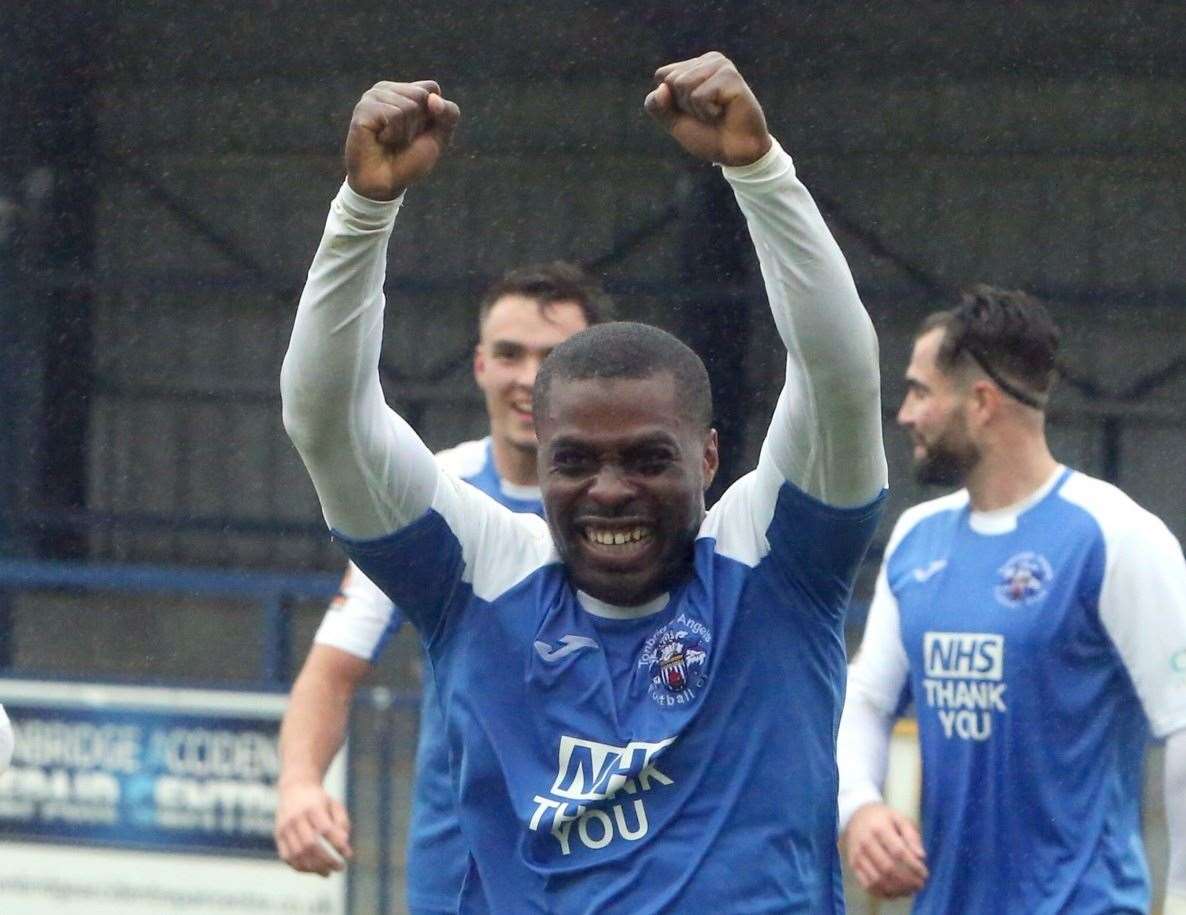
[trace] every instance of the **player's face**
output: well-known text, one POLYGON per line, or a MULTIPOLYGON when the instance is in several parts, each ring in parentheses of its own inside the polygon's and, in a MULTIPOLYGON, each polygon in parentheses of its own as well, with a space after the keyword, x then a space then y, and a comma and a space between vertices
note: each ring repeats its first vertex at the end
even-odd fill
POLYGON ((484 394, 492 437, 516 448, 533 451, 537 447, 532 407, 532 390, 539 365, 555 346, 588 325, 583 312, 576 302, 559 302, 546 305, 542 311, 536 299, 510 293, 494 303, 480 329, 480 339, 475 352, 474 377, 484 394))
POLYGON ((979 450, 969 435, 964 403, 965 393, 958 380, 938 367, 936 357, 945 332, 941 327, 928 332, 916 340, 906 375, 907 392, 898 414, 898 421, 912 437, 915 474, 920 483, 946 485, 962 484, 980 459, 979 450))
POLYGON ((666 591, 690 562, 692 544, 704 514, 704 494, 718 467, 716 434, 683 415, 674 380, 667 372, 637 379, 554 380, 551 387, 547 415, 540 417, 539 477, 548 521, 555 541, 576 586, 599 599, 617 605, 638 605, 666 591))

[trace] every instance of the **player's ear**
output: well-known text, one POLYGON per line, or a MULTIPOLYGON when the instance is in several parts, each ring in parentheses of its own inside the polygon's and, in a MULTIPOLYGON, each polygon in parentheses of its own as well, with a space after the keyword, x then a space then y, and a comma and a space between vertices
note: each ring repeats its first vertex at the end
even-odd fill
POLYGON ((709 428, 704 446, 703 465, 704 487, 706 491, 711 485, 719 468, 719 451, 717 430, 709 428))
POLYGON ((969 401, 971 409, 977 425, 984 425, 996 416, 1001 409, 1003 394, 997 386, 987 379, 977 379, 972 383, 969 401))

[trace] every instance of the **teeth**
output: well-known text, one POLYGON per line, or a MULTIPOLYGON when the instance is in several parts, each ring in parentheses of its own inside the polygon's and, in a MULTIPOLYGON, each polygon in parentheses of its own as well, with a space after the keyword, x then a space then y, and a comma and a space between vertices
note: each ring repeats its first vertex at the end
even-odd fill
POLYGON ((615 530, 587 528, 585 532, 587 538, 594 543, 601 545, 622 545, 639 542, 650 537, 650 533, 646 528, 638 527, 630 530, 615 530))

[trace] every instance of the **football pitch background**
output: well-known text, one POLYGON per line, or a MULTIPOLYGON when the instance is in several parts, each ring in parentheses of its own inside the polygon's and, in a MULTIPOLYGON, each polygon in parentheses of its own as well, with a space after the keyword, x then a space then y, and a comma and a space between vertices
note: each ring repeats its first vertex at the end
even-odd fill
MULTIPOLYGON (((42 7, 10 3, 0 20, 0 348, 0 681, 47 680, 85 704, 86 684, 282 694, 307 651, 325 596, 259 591, 253 575, 333 582, 344 559, 327 538, 313 490, 280 425, 277 380, 298 293, 341 174, 341 142, 354 100, 378 78, 436 78, 463 109, 455 146, 436 174, 408 197, 389 271, 383 380, 389 397, 435 449, 483 434, 483 407, 469 374, 476 298, 486 281, 514 264, 565 256, 591 265, 618 301, 621 314, 676 331, 709 358, 723 443, 722 485, 753 463, 783 367, 750 247, 718 175, 679 157, 642 114, 641 101, 656 65, 718 47, 739 63, 843 248, 880 337, 892 501, 858 585, 850 648, 890 524, 906 506, 935 494, 910 480, 907 444, 892 424, 915 325, 962 285, 984 280, 1044 295, 1063 330, 1067 374, 1050 407, 1050 444, 1059 460, 1117 484, 1186 537, 1186 286, 1180 258, 1186 223, 1181 126, 1186 119, 1186 6, 1179 3, 871 4, 721 2, 700 10, 676 3, 397 4, 366 0, 179 5, 66 1, 42 7), (246 590, 236 597, 218 590, 229 579, 246 590)), ((402 911, 402 865, 419 661, 406 631, 388 651, 353 725, 352 802, 360 840, 349 900, 355 912, 402 911)), ((1165 866, 1159 785, 1149 784, 1145 817, 1155 889, 1165 866)), ((20 839, 54 849, 82 833, 59 818, 60 833, 20 839)), ((871 907, 851 892, 852 911, 905 912, 900 904, 871 907)), ((15 841, 0 822, 0 858, 15 841)), ((82 780, 101 798, 108 782, 82 780)))

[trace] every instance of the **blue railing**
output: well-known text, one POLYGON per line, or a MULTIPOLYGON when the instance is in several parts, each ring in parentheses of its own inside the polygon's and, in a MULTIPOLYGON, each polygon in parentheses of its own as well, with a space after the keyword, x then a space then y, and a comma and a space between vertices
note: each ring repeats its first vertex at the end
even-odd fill
POLYGON ((291 607, 296 600, 327 600, 337 591, 340 576, 328 573, 239 571, 235 570, 206 570, 182 567, 110 564, 84 564, 61 562, 0 559, 0 589, 65 588, 125 593, 166 593, 257 601, 264 613, 263 651, 259 669, 259 681, 268 688, 286 687, 290 681, 292 668, 291 607))

